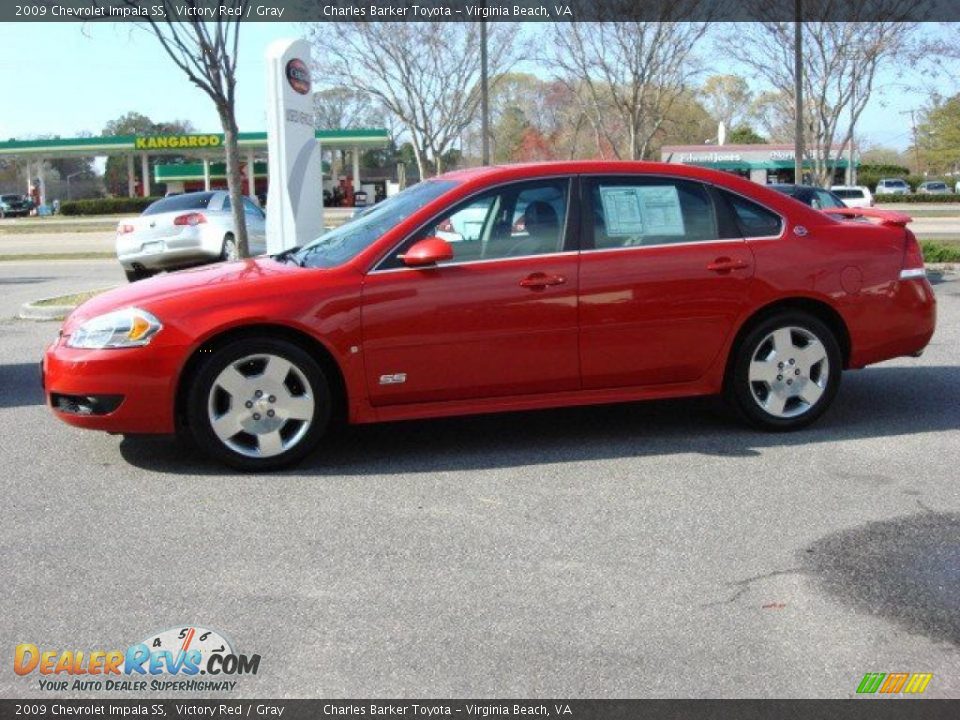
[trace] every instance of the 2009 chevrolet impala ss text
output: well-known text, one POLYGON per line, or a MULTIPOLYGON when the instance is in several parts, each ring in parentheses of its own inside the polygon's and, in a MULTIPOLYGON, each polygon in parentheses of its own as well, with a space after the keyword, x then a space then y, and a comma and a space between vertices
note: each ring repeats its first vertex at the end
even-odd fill
POLYGON ((733 176, 692 167, 646 163, 573 162, 469 169, 420 183, 306 246, 283 253, 164 275, 95 297, 74 311, 43 358, 44 390, 54 414, 71 425, 120 433, 188 433, 209 454, 240 469, 263 470, 298 461, 314 448, 333 421, 356 423, 723 393, 746 420, 766 430, 789 430, 805 426, 826 411, 838 390, 842 370, 923 351, 935 329, 935 300, 908 217, 871 211, 881 222, 833 218, 779 193, 733 176))

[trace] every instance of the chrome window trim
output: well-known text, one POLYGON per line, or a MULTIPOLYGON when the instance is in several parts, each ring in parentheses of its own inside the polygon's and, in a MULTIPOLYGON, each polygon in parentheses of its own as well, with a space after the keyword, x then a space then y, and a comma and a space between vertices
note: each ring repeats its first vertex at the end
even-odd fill
POLYGON ((535 258, 555 258, 564 256, 579 255, 580 251, 576 250, 574 251, 564 251, 555 253, 514 256, 503 258, 495 258, 457 262, 453 262, 427 266, 415 267, 404 266, 404 267, 376 270, 376 274, 383 274, 394 273, 404 271, 436 271, 452 267, 471 266, 483 264, 498 263, 535 258))
POLYGON ((694 241, 689 241, 677 243, 663 243, 659 244, 627 246, 608 248, 597 248, 581 250, 580 253, 587 254, 617 252, 660 248, 669 247, 692 246, 702 246, 706 244, 741 244, 745 243, 746 239, 742 238, 727 238, 710 240, 694 241))
MULTIPOLYGON (((383 264, 394 255, 403 244, 430 224, 444 217, 446 211, 442 211, 423 223, 397 243, 379 260, 368 270, 366 274, 389 272, 400 270, 421 270, 433 267, 448 267, 460 265, 475 264, 479 262, 492 262, 532 257, 546 257, 550 255, 560 255, 569 254, 577 251, 560 251, 556 253, 508 257, 510 258, 496 258, 466 261, 459 263, 447 263, 435 266, 390 268, 381 268, 383 264)), ((560 173, 516 180, 511 180, 485 187, 463 197, 454 204, 458 205, 470 201, 488 192, 519 184, 541 181, 561 179, 568 180, 567 197, 563 227, 561 235, 565 243, 569 222, 573 181, 578 174, 560 173)))

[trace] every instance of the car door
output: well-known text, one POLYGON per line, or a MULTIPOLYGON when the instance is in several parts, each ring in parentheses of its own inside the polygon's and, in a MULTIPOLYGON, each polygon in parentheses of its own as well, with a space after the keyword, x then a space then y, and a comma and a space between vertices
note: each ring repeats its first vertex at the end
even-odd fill
POLYGON ((244 210, 250 244, 251 255, 262 254, 266 252, 265 221, 265 213, 253 201, 245 197, 243 199, 244 210))
POLYGON ((754 266, 753 255, 716 191, 698 182, 667 176, 630 175, 586 178, 583 183, 583 244, 580 269, 580 352, 583 389, 654 385, 696 381, 717 357, 745 306, 754 266))
POLYGON ((577 252, 570 247, 572 222, 570 196, 571 178, 563 177, 508 184, 485 191, 450 208, 407 239, 365 277, 363 292, 363 353, 369 395, 373 405, 476 399, 573 390, 579 387, 577 324, 577 252), (426 268, 407 268, 398 257, 419 240, 430 236, 447 238, 454 252, 453 261, 426 268), (518 208, 523 208, 524 223, 518 222, 518 208))

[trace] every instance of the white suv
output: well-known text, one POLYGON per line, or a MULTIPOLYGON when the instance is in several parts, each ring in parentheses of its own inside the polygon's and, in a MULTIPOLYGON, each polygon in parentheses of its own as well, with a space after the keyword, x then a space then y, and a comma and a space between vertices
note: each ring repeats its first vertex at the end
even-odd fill
POLYGON ((874 198, 868 187, 862 186, 855 186, 837 185, 831 187, 831 191, 843 200, 844 204, 850 207, 866 208, 874 206, 874 198))

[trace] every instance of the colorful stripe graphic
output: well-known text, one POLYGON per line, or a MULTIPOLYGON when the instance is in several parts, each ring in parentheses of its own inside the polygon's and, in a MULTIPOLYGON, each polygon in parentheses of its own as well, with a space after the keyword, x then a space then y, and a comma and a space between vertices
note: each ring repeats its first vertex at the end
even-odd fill
POLYGON ((893 694, 902 693, 916 694, 923 693, 933 677, 933 673, 866 673, 856 691, 859 694, 873 694, 878 692, 882 694, 893 694))

